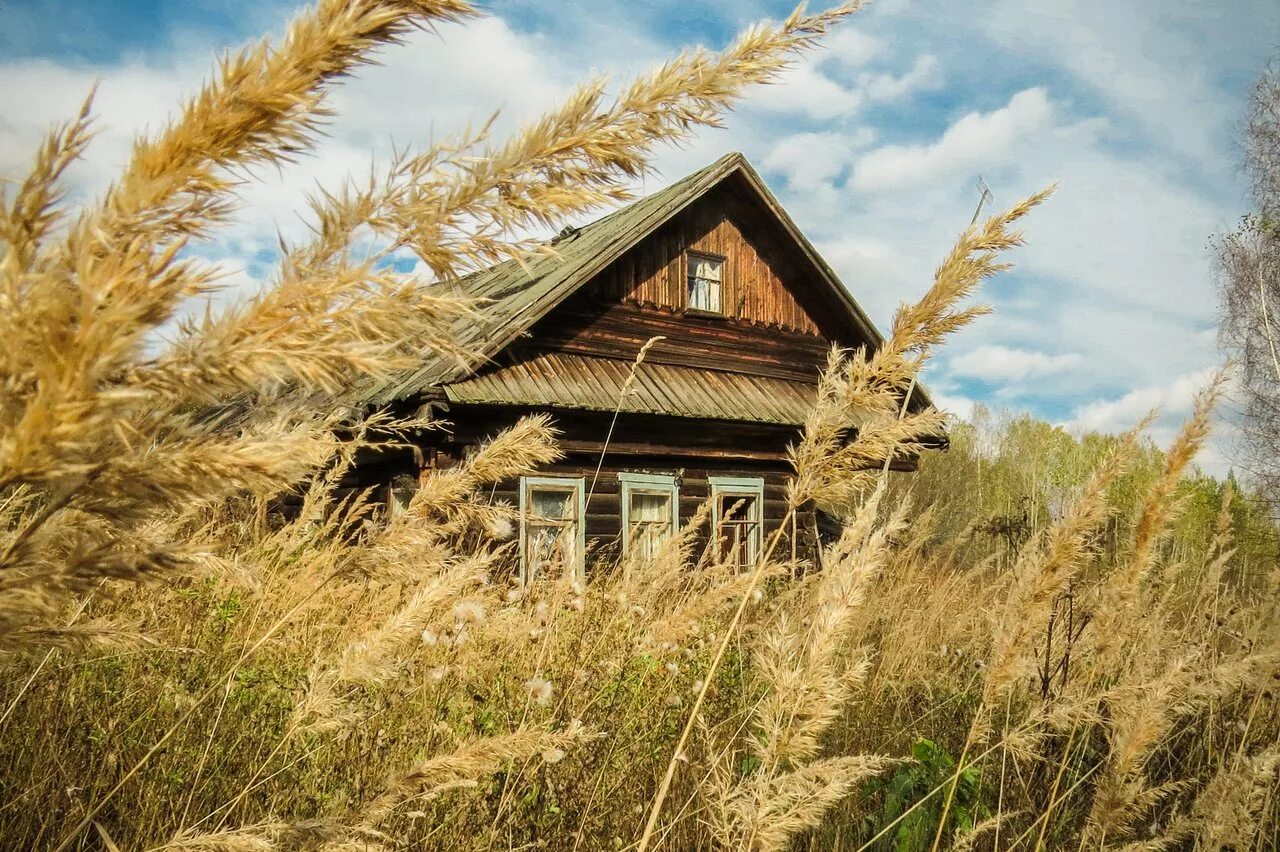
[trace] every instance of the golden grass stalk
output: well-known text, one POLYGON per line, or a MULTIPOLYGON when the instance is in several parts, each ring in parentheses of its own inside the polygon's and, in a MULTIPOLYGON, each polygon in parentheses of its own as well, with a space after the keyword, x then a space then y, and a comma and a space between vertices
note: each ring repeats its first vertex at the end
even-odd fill
POLYGON ((1130 554, 1120 569, 1112 573, 1098 591, 1094 630, 1094 652, 1100 657, 1099 666, 1105 670, 1114 670, 1119 663, 1118 658, 1132 650, 1131 641, 1142 620, 1130 617, 1141 596, 1158 547, 1179 509, 1174 498, 1176 486, 1211 431, 1211 416, 1224 390, 1227 377, 1226 370, 1219 370, 1206 387, 1197 394, 1192 417, 1185 423, 1166 455, 1162 473, 1145 496, 1134 531, 1130 554))
POLYGON ((343 690, 386 683, 401 672, 397 658, 406 648, 419 642, 423 631, 440 618, 466 589, 475 585, 478 576, 492 559, 486 553, 440 569, 438 574, 421 583, 386 620, 346 645, 332 661, 323 661, 313 667, 304 696, 295 707, 293 725, 300 730, 332 730, 358 719, 358 714, 351 708, 343 690))
POLYGON ((889 560, 889 542, 906 528, 906 504, 880 525, 876 521, 881 491, 877 492, 823 558, 824 568, 810 596, 790 618, 784 613, 776 628, 762 636, 756 667, 767 692, 755 710, 753 745, 768 775, 805 764, 817 755, 822 737, 865 676, 869 663, 851 648, 850 627, 856 610, 863 605, 870 585, 889 560), (803 612, 807 628, 796 623, 803 612))
POLYGON ((373 224, 412 248, 438 278, 448 279, 462 269, 485 265, 537 248, 531 241, 513 241, 510 235, 536 225, 549 226, 598 207, 633 197, 622 181, 648 172, 655 143, 685 139, 698 127, 713 126, 749 86, 774 81, 797 52, 814 47, 829 27, 863 7, 863 0, 857 0, 808 17, 798 7, 783 23, 753 26, 721 54, 699 49, 686 53, 625 85, 614 103, 604 107, 604 80, 594 80, 578 88, 560 107, 532 123, 501 146, 474 151, 474 144, 454 146, 443 156, 437 150, 401 161, 384 204, 386 211, 372 217, 373 224))
POLYGON ((1154 417, 1150 415, 1125 435, 1096 469, 1081 493, 1064 515, 1042 536, 1032 539, 1023 548, 1014 569, 1014 585, 1006 599, 985 679, 983 701, 989 707, 1001 700, 1028 675, 1034 665, 1032 641, 1043 628, 1058 597, 1066 591, 1069 583, 1089 563, 1094 545, 1092 536, 1110 514, 1107 491, 1129 464, 1141 435, 1154 417))
POLYGON ((1266 830, 1262 823, 1265 808, 1280 776, 1280 748, 1272 747, 1236 763, 1224 765, 1205 786, 1196 798, 1192 811, 1199 826, 1201 849, 1253 849, 1261 830, 1266 830))
POLYGON ((85 99, 77 118, 51 129, 37 153, 34 166, 20 185, 10 203, 6 186, 0 190, 0 241, 8 247, 0 271, 5 285, 0 291, 0 297, 6 310, 0 313, 0 328, 9 328, 13 312, 22 300, 24 285, 20 275, 30 272, 35 262, 37 251, 64 216, 61 205, 66 193, 60 184, 68 167, 82 156, 92 137, 90 120, 93 97, 92 93, 85 99))
POLYGON ((330 820, 308 820, 293 823, 278 821, 266 822, 203 833, 184 831, 152 852, 277 852, 288 849, 321 849, 331 852, 347 848, 378 852, 386 847, 380 834, 367 829, 356 829, 330 820))
POLYGON ((475 739, 458 746, 453 752, 429 758, 389 780, 383 791, 362 808, 359 815, 360 824, 371 828, 379 825, 406 803, 430 798, 492 773, 508 762, 538 759, 543 755, 563 752, 582 745, 595 737, 579 724, 572 724, 562 731, 535 729, 522 730, 507 734, 475 739))
POLYGON ((894 455, 919 453, 923 442, 943 434, 946 420, 936 411, 912 412, 907 405, 918 374, 940 341, 990 310, 984 306, 960 307, 960 302, 972 295, 983 280, 1010 267, 997 261, 999 254, 1022 244, 1024 238, 1010 227, 1050 196, 1055 188, 1050 187, 1023 200, 1005 212, 966 229, 935 272, 932 286, 918 302, 898 307, 889 339, 873 352, 843 353, 833 349, 819 385, 817 403, 807 417, 801 441, 789 450, 796 476, 790 486, 790 503, 796 507, 812 504, 837 512, 848 512, 875 482, 874 468, 886 469, 894 455))
POLYGON ((899 761, 887 757, 866 755, 827 758, 815 761, 797 770, 748 781, 736 787, 726 800, 716 803, 717 811, 731 815, 729 820, 716 822, 717 838, 726 849, 760 850, 764 852, 787 849, 796 834, 816 826, 831 807, 850 793, 862 782, 881 773, 899 761))

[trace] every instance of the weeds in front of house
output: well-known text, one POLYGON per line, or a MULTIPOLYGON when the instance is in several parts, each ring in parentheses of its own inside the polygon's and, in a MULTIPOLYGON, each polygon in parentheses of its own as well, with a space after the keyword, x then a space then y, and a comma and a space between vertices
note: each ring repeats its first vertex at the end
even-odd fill
POLYGON ((215 286, 210 271, 182 251, 229 216, 236 168, 285 162, 315 133, 328 87, 413 27, 474 15, 461 0, 323 0, 293 23, 284 41, 236 53, 172 123, 138 145, 126 170, 101 200, 71 217, 61 203, 61 178, 92 136, 88 111, 50 134, 28 178, 4 200, 0 435, 0 838, 12 848, 201 850, 435 848, 1139 848, 1265 849, 1276 842, 1278 621, 1274 532, 1247 495, 1187 474, 1222 384, 1214 382, 1167 453, 1131 436, 1080 441, 1005 429, 1025 450, 1008 456, 964 443, 908 480, 890 480, 877 463, 945 426, 937 415, 902 407, 932 349, 984 309, 966 301, 1021 239, 1011 228, 1043 195, 964 233, 921 301, 898 312, 890 340, 876 353, 833 353, 815 409, 795 450, 791 511, 823 507, 845 523, 815 569, 773 542, 747 571, 716 562, 702 513, 652 557, 595 566, 584 580, 548 569, 526 587, 511 578, 510 508, 486 502, 485 488, 557 458, 553 423, 529 418, 451 469, 426 478, 404 511, 384 519, 370 496, 339 488, 356 455, 430 424, 353 410, 348 389, 412 366, 419 346, 465 362, 471 305, 444 287, 394 274, 381 260, 398 249, 415 250, 437 279, 539 247, 508 235, 627 197, 621 181, 647 169, 654 145, 716 122, 747 85, 766 81, 856 5, 751 30, 724 53, 691 52, 627 86, 611 105, 594 82, 504 145, 480 135, 399 158, 378 180, 318 198, 314 238, 286 249, 272 289, 226 314, 188 325, 157 355, 149 341, 185 301, 215 286), (350 253, 355 234, 372 230, 382 254, 350 253), (298 501, 287 520, 268 510, 287 491, 298 501))

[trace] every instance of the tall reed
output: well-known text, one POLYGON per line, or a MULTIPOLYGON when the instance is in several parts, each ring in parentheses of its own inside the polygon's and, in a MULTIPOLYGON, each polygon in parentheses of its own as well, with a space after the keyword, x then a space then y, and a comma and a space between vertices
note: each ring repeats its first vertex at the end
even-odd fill
POLYGON ((941 459, 928 449, 953 424, 918 402, 918 374, 938 345, 987 309, 969 299, 1022 240, 1014 226, 1047 191, 963 232, 921 299, 898 310, 888 342, 874 351, 832 353, 806 428, 793 449, 792 516, 821 508, 844 525, 810 565, 772 540, 745 571, 706 547, 708 506, 654 552, 595 559, 586 579, 552 565, 524 585, 511 572, 514 508, 488 499, 491 486, 558 460, 554 422, 527 417, 451 468, 424 475, 408 505, 388 516, 374 496, 341 488, 358 455, 402 443, 410 431, 435 426, 355 405, 367 383, 413 366, 423 351, 470 363, 464 333, 478 308, 447 285, 460 272, 547 247, 517 235, 627 198, 660 144, 716 124, 751 84, 768 82, 862 3, 752 28, 721 53, 694 49, 616 89, 594 80, 504 142, 480 132, 394 159, 375 180, 317 195, 313 236, 285 249, 270 288, 224 313, 187 324, 158 352, 152 342, 185 302, 218 283, 187 246, 226 223, 243 166, 286 163, 312 144, 330 88, 414 28, 475 17, 471 5, 450 0, 323 0, 293 20, 279 44, 258 43, 228 57, 171 123, 138 142, 120 178, 92 205, 69 211, 61 182, 92 137, 91 107, 51 133, 2 211, 0 402, 0 839, 11 848, 221 850, 429 848, 670 849, 897 848, 1267 848, 1277 842, 1275 681, 1280 652, 1273 537, 1251 497, 1187 475, 1222 384, 1214 382, 1168 453, 1131 434, 1104 438, 1055 513, 1029 514, 1026 539, 984 540, 991 507, 944 472, 984 460, 961 443, 941 459), (400 276, 385 260, 403 248, 418 253, 431 277, 400 276), (905 480, 887 472, 894 458, 921 455, 921 472, 905 480), (1207 526, 1180 524, 1194 497, 1211 504, 1207 526), (352 252, 353 235, 367 228, 377 237, 372 255, 352 252))

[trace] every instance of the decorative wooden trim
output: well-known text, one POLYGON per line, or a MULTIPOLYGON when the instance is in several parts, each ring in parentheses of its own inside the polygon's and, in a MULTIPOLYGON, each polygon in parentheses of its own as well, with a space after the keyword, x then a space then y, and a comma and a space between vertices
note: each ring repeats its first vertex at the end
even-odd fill
POLYGON ((679 488, 674 474, 654 474, 629 472, 618 472, 617 477, 621 486, 621 499, 620 506, 622 551, 625 555, 630 550, 632 538, 630 528, 631 498, 634 493, 667 495, 670 503, 669 534, 673 535, 679 530, 679 488))
POLYGON ((763 545, 764 507, 764 479, 760 477, 742 477, 710 476, 708 479, 712 504, 712 524, 713 536, 718 540, 720 527, 723 520, 721 513, 721 497, 748 496, 755 498, 753 505, 755 525, 748 543, 748 557, 752 563, 760 557, 763 545))
POLYGON ((681 254, 680 266, 681 278, 678 291, 683 294, 681 305, 686 315, 718 319, 727 319, 730 312, 726 309, 725 298, 729 286, 731 271, 729 260, 727 256, 696 249, 685 249, 681 254), (691 297, 690 286, 693 264, 700 259, 720 264, 720 279, 715 282, 717 286, 716 299, 719 308, 715 311, 691 307, 689 303, 691 297))
POLYGON ((585 477, 551 476, 524 476, 520 478, 519 497, 519 579, 522 585, 529 581, 527 559, 527 521, 530 490, 539 488, 569 492, 574 495, 575 517, 577 527, 572 569, 579 579, 585 578, 585 558, 586 534, 585 477))

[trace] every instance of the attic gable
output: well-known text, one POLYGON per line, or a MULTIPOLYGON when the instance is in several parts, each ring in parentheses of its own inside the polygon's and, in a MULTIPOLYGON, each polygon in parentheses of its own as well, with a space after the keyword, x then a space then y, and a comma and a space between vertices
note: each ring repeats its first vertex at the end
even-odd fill
POLYGON ((732 177, 713 188, 621 256, 585 286, 571 301, 587 298, 604 303, 617 302, 703 316, 709 316, 823 338, 827 347, 833 343, 846 347, 876 346, 880 339, 867 337, 867 329, 851 315, 806 263, 788 232, 762 201, 732 177), (714 280, 694 282, 696 276, 710 268, 714 280), (708 288, 713 288, 711 305, 707 301, 708 288))
POLYGON ((847 345, 878 344, 883 340, 850 294, 796 226, 742 155, 734 152, 662 190, 553 241, 551 253, 534 257, 521 264, 509 261, 471 275, 452 284, 460 294, 486 300, 479 319, 472 317, 458 321, 454 336, 461 346, 477 351, 482 359, 471 366, 427 355, 420 367, 371 389, 364 397, 371 403, 385 403, 427 392, 432 388, 471 375, 612 264, 711 191, 718 188, 742 194, 763 217, 771 219, 782 236, 779 244, 797 267, 805 269, 812 293, 821 294, 822 311, 849 330, 837 337, 847 345))

